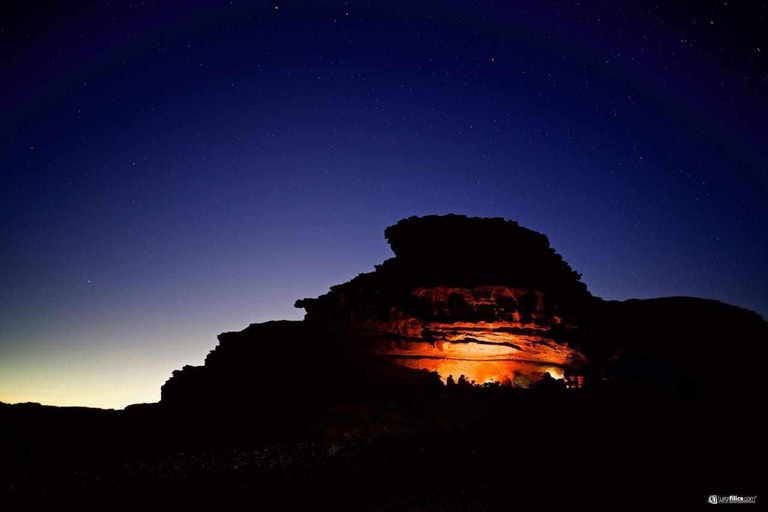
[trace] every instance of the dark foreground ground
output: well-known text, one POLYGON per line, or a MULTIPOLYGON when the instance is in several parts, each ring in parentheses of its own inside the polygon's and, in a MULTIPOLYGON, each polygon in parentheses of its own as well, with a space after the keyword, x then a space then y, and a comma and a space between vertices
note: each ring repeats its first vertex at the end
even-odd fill
POLYGON ((652 396, 623 391, 539 391, 492 389, 461 389, 425 396, 344 405, 305 414, 290 409, 269 413, 250 403, 238 413, 169 411, 155 405, 116 411, 43 407, 31 404, 0 407, 0 509, 58 508, 71 503, 79 508, 124 509, 192 508, 276 510, 449 511, 599 509, 689 509, 707 505, 708 495, 758 495, 765 482, 765 405, 736 400, 732 403, 703 404, 658 394, 652 396))

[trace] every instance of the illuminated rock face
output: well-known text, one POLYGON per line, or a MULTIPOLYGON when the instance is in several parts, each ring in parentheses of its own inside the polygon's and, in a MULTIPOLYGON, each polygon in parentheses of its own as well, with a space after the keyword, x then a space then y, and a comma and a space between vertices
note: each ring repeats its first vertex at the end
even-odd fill
MULTIPOLYGON (((768 324, 758 314, 711 300, 680 297, 619 302, 603 301, 592 296, 576 274, 550 246, 546 237, 510 221, 449 215, 404 219, 384 231, 396 256, 315 298, 298 300, 296 306, 307 310, 304 321, 254 323, 243 331, 223 334, 203 366, 176 370, 161 391, 163 403, 181 405, 217 404, 236 409, 246 402, 268 411, 292 406, 294 400, 306 409, 331 400, 361 400, 369 390, 372 397, 443 389, 439 380, 433 371, 445 382, 463 376, 474 383, 499 382, 526 388, 548 374, 556 379, 563 377, 571 387, 612 381, 633 389, 640 387, 715 398, 717 403, 726 403, 735 396, 764 396, 768 341, 768 324)), ((553 384, 546 378, 543 388, 553 384)))
POLYGON ((461 375, 476 383, 508 381, 521 387, 539 379, 546 372, 556 378, 563 378, 565 373, 576 374, 586 361, 582 354, 566 344, 568 335, 575 327, 567 325, 561 317, 548 309, 544 293, 495 285, 481 285, 472 289, 452 287, 417 288, 411 291, 414 300, 401 305, 392 305, 384 317, 376 314, 376 304, 366 304, 363 297, 339 293, 334 295, 340 315, 335 315, 335 322, 366 351, 389 358, 406 367, 437 372, 445 382, 450 375, 457 380, 461 375))
POLYGON ((307 310, 307 322, 318 322, 331 327, 361 350, 380 356, 407 367, 437 372, 443 381, 462 376, 478 384, 489 382, 507 382, 524 387, 548 373, 555 378, 576 377, 588 361, 570 342, 579 335, 578 318, 568 304, 576 299, 592 299, 575 274, 549 246, 546 238, 509 221, 447 216, 408 219, 387 230, 387 236, 397 256, 378 266, 375 272, 361 275, 347 283, 332 287, 331 292, 316 299, 299 300, 296 305, 307 310), (494 250, 486 253, 468 250, 471 244, 457 244, 450 240, 463 240, 480 234, 498 241, 494 250), (444 240, 439 233, 453 237, 444 240))

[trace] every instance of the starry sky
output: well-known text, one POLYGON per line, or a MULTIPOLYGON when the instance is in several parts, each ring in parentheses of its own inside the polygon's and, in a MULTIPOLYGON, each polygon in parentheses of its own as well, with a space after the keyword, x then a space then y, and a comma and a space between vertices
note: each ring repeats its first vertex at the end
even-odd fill
MULTIPOLYGON (((0 15, 0 193, 0 401, 121 408, 130 403, 158 401, 163 381, 184 364, 201 364, 219 332, 240 330, 254 321, 303 318, 293 301, 319 294, 392 256, 382 230, 403 217, 436 213, 501 216, 548 235, 554 248, 580 273, 593 294, 609 299, 689 295, 721 300, 768 315, 768 159, 768 40, 766 3, 746 0, 670 2, 510 1, 188 2, 23 2, 0 15)), ((492 252, 494 240, 462 241, 492 252)))

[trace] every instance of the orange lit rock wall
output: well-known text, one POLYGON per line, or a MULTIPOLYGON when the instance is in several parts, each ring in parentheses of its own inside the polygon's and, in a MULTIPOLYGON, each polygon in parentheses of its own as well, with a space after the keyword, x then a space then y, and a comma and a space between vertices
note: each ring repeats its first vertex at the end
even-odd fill
POLYGON ((575 329, 567 325, 541 292, 487 285, 471 289, 452 287, 418 288, 412 291, 412 297, 402 305, 390 305, 385 313, 348 292, 334 294, 339 302, 335 321, 344 324, 354 332, 355 339, 369 352, 391 358, 399 364, 412 368, 436 371, 444 381, 450 376, 457 380, 461 375, 476 383, 509 381, 523 387, 539 379, 546 372, 556 379, 577 372, 586 362, 582 354, 568 346, 568 333, 575 329))

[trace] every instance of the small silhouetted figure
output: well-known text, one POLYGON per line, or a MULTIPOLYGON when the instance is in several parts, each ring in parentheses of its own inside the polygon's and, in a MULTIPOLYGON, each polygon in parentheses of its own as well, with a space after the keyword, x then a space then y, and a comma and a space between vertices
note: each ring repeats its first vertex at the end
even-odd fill
POLYGON ((470 383, 465 375, 462 374, 459 378, 458 382, 458 386, 461 387, 470 387, 470 383))
POLYGON ((446 381, 446 386, 450 388, 452 388, 456 386, 456 383, 452 375, 449 375, 446 381))

